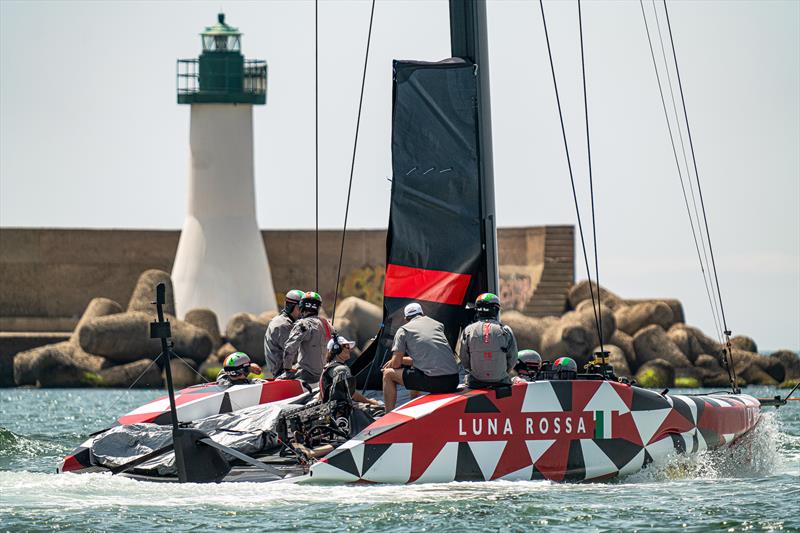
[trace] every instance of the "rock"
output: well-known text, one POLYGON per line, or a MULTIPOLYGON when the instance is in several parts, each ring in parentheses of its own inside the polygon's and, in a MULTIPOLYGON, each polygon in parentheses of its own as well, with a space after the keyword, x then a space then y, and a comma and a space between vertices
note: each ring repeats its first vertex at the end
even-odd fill
POLYGON ((787 381, 800 379, 800 356, 796 353, 789 350, 781 350, 772 353, 769 357, 778 361, 782 364, 785 370, 785 379, 787 381))
POLYGON ((737 335, 730 339, 732 347, 741 350, 749 352, 758 353, 757 345, 753 339, 747 336, 741 335, 737 335))
POLYGON ((704 369, 695 367, 683 367, 675 369, 675 387, 692 388, 700 388, 706 375, 706 371, 704 369))
POLYGON ((635 378, 639 386, 647 388, 655 388, 659 389, 668 388, 674 386, 675 372, 671 363, 665 360, 656 358, 648 361, 642 365, 636 373, 635 378))
MULTIPOLYGON (((599 337, 597 331, 597 325, 591 303, 587 304, 579 304, 580 309, 566 313, 560 319, 545 330, 542 336, 540 352, 544 360, 553 360, 558 357, 567 355, 575 359, 580 368, 593 358, 592 349, 599 344, 599 337)), ((603 323, 604 339, 611 338, 616 327, 612 311, 603 304, 601 310, 603 323)))
POLYGON ((14 359, 14 380, 17 385, 35 385, 45 387, 68 387, 87 386, 92 384, 91 380, 85 375, 110 366, 110 362, 104 358, 88 354, 70 341, 62 342, 43 346, 17 354, 14 359))
POLYGON ((787 374, 784 365, 778 360, 765 356, 759 354, 759 358, 754 361, 760 368, 779 383, 785 381, 787 374))
POLYGON ((268 324, 279 312, 275 310, 269 310, 263 312, 257 316, 257 320, 268 324))
POLYGON ((708 373, 716 373, 725 372, 718 360, 717 357, 706 354, 702 354, 697 357, 695 363, 695 367, 703 369, 708 373))
POLYGON ((351 296, 343 299, 336 307, 334 326, 338 333, 348 339, 356 342, 356 346, 364 346, 367 341, 378 333, 383 316, 382 309, 376 305, 356 297, 351 296))
POLYGON ((682 303, 676 299, 663 298, 661 299, 628 299, 623 302, 626 305, 633 305, 641 303, 654 302, 661 302, 669 306, 673 313, 673 317, 674 323, 685 323, 685 318, 682 303))
POLYGON ((694 363, 699 355, 704 353, 703 347, 696 338, 693 332, 682 324, 675 324, 667 331, 667 335, 690 361, 694 363))
POLYGON ((690 361, 670 339, 667 335, 663 328, 657 325, 650 325, 638 331, 633 338, 634 346, 637 357, 637 361, 640 365, 649 361, 657 359, 661 359, 666 361, 674 367, 683 367, 692 366, 690 361))
POLYGON ((221 364, 215 352, 208 357, 199 367, 198 372, 208 381, 215 381, 218 373, 221 368, 221 364))
POLYGON ((155 299, 155 293, 157 284, 162 283, 166 285, 165 297, 166 302, 163 308, 165 314, 175 315, 175 309, 173 285, 169 273, 160 270, 153 269, 144 271, 138 279, 127 308, 127 312, 143 312, 151 315, 155 315, 155 307, 152 303, 155 299))
POLYGON ((635 335, 638 331, 647 326, 653 325, 657 325, 666 330, 674 323, 674 316, 672 311, 668 305, 662 302, 658 301, 656 302, 644 302, 629 306, 622 306, 617 308, 614 312, 614 317, 616 318, 617 328, 630 335, 635 335))
POLYGON ((517 311, 510 310, 501 312, 501 321, 513 331, 519 349, 532 349, 540 352, 542 336, 545 330, 549 327, 558 322, 558 318, 554 317, 536 318, 529 317, 517 311))
MULTIPOLYGON (((118 363, 125 363, 158 356, 161 350, 160 339, 149 339, 149 325, 153 316, 140 312, 128 312, 90 319, 79 330, 79 342, 82 349, 87 352, 100 355, 118 363)), ((178 355, 202 362, 212 351, 212 340, 207 332, 186 322, 170 317, 172 336, 175 351, 178 355)))
POLYGON ((217 362, 217 366, 220 366, 226 357, 231 354, 235 352, 239 351, 235 346, 230 343, 226 343, 219 348, 216 353, 211 356, 215 358, 217 362))
MULTIPOLYGON (((201 376, 196 372, 197 366, 194 361, 183 359, 184 360, 172 359, 170 365, 174 386, 176 390, 188 387, 200 383, 202 380, 201 376)), ((166 370, 162 370, 161 377, 164 383, 166 383, 166 370)))
POLYGON ((162 378, 158 366, 150 359, 141 359, 137 361, 108 368, 98 372, 98 378, 95 384, 101 387, 112 387, 127 388, 133 385, 134 388, 157 388, 163 386, 162 378))
POLYGON ((193 325, 205 331, 210 335, 212 342, 212 350, 216 350, 222 343, 217 316, 211 309, 204 308, 189 310, 186 314, 184 320, 188 323, 193 325))
POLYGON ((755 353, 733 348, 732 351, 732 356, 737 375, 742 377, 746 380, 748 384, 770 384, 761 373, 769 375, 771 379, 778 383, 782 382, 786 377, 785 367, 779 360, 775 359, 755 353), (757 370, 753 370, 752 367, 757 367, 757 370))
POLYGON ((609 340, 610 343, 620 348, 623 352, 627 361, 627 366, 634 372, 638 367, 633 341, 633 337, 622 331, 617 329, 609 340))
MULTIPOLYGON (((600 306, 601 312, 599 318, 603 333, 603 338, 606 343, 617 329, 616 319, 612 310, 603 304, 600 306)), ((581 320, 587 327, 592 326, 596 334, 597 328, 597 324, 595 321, 595 315, 591 300, 587 300, 580 303, 575 310, 581 316, 581 320)))
MULTIPOLYGON (((568 301, 572 309, 576 309, 579 304, 583 301, 592 299, 590 289, 590 282, 584 280, 577 283, 571 287, 568 293, 568 301)), ((623 305, 623 301, 620 297, 604 288, 601 287, 599 292, 597 284, 591 281, 591 287, 596 299, 599 295, 601 304, 606 306, 611 309, 614 310, 623 305)))
POLYGON ((756 385, 768 385, 775 386, 780 383, 756 364, 752 364, 746 368, 743 372, 736 374, 745 380, 747 384, 756 385))
POLYGON ((264 342, 264 338, 268 324, 259 320, 257 316, 249 313, 238 313, 231 318, 226 328, 226 336, 230 344, 236 347, 236 351, 240 351, 246 353, 252 361, 260 365, 265 365, 264 342))
MULTIPOLYGON (((620 347, 612 344, 605 344, 603 347, 609 354, 607 361, 614 369, 615 375, 622 377, 630 377, 633 375, 629 367, 625 353, 620 347)), ((591 350, 595 353, 600 351, 600 345, 591 350)))
POLYGON ((81 318, 73 331, 70 341, 76 344, 79 342, 78 333, 79 329, 89 320, 96 317, 112 315, 123 312, 120 304, 110 299, 98 297, 99 298, 93 298, 87 306, 81 318))

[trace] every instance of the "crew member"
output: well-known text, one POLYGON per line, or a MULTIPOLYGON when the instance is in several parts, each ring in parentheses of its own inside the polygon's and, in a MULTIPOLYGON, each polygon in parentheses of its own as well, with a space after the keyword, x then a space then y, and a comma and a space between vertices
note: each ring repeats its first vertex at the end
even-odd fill
POLYGON ((577 378, 577 371, 578 369, 576 361, 570 357, 566 356, 561 356, 553 362, 552 369, 554 372, 555 378, 561 380, 573 380, 577 378))
POLYGON ((286 293, 285 298, 284 306, 280 313, 271 320, 266 331, 264 339, 264 349, 266 365, 272 376, 277 376, 283 371, 283 357, 285 344, 288 338, 294 322, 300 317, 300 310, 298 305, 304 294, 301 290, 293 289, 286 293))
POLYGON ((343 400, 347 401, 351 399, 357 402, 381 405, 378 401, 364 397, 356 388, 356 380, 346 363, 349 359, 355 342, 347 340, 345 337, 339 336, 328 340, 327 347, 326 364, 323 370, 320 382, 319 397, 321 401, 326 402, 333 400, 343 400))
POLYGON ((287 379, 297 378, 309 384, 315 384, 319 381, 324 363, 326 342, 331 338, 332 327, 327 319, 318 316, 322 301, 320 295, 315 292, 305 292, 299 303, 301 317, 293 325, 288 338, 285 344, 283 358, 283 368, 284 372, 280 377, 287 379), (295 372, 295 365, 299 367, 295 372))
POLYGON ((398 385, 404 385, 414 398, 421 392, 440 393, 454 392, 459 384, 458 366, 453 352, 445 336, 443 324, 425 315, 419 303, 413 302, 404 308, 405 324, 399 328, 395 334, 391 357, 383 367, 383 390, 385 407, 387 412, 395 408, 398 385))
POLYGON ((511 329, 499 321, 500 300, 494 293, 485 293, 478 296, 475 303, 476 319, 463 330, 459 354, 461 363, 467 372, 466 385, 470 388, 491 388, 512 383, 509 373, 517 363, 517 342, 511 329))
POLYGON ((535 381, 542 367, 542 360, 540 354, 534 350, 530 349, 526 349, 518 351, 518 360, 514 368, 517 375, 512 378, 512 383, 517 383, 535 381))
POLYGON ((227 385, 248 384, 252 382, 248 377, 249 374, 261 374, 262 370, 258 364, 252 363, 248 355, 243 352, 234 352, 225 358, 223 367, 220 371, 216 379, 216 383, 220 385, 227 385))

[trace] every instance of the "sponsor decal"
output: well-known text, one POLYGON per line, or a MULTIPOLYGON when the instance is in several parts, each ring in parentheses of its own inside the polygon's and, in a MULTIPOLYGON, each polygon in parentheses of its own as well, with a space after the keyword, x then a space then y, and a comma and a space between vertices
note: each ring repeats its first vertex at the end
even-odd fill
POLYGON ((513 416, 475 415, 467 415, 460 417, 456 420, 456 427, 459 440, 473 440, 482 438, 501 437, 522 437, 528 440, 561 438, 566 437, 573 439, 591 438, 595 427, 594 416, 591 411, 581 413, 521 413, 513 416))

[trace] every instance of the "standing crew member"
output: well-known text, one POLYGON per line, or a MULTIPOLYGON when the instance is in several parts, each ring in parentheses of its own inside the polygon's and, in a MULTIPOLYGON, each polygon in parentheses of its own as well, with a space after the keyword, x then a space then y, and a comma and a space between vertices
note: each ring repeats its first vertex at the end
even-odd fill
POLYGON ((284 306, 280 313, 271 320, 266 331, 264 339, 264 350, 267 367, 274 377, 278 375, 283 371, 283 363, 284 347, 294 323, 300 316, 300 310, 298 305, 304 294, 301 290, 293 289, 286 293, 284 306))
POLYGON ((466 385, 470 388, 491 388, 512 383, 509 373, 517 363, 517 344, 512 330, 499 321, 500 300, 494 293, 485 293, 478 296, 475 303, 476 320, 465 328, 462 335, 460 350, 460 361, 467 372, 466 385))
POLYGON ((453 352, 445 336, 443 324, 425 315, 420 304, 415 302, 407 305, 404 309, 405 324, 395 333, 391 359, 383 366, 383 387, 384 401, 387 413, 396 407, 397 385, 402 385, 410 390, 413 398, 421 391, 433 393, 446 393, 455 391, 459 383, 458 366, 453 352))
POLYGON ((284 379, 297 378, 309 384, 317 384, 321 376, 327 343, 331 336, 332 327, 327 319, 318 316, 321 305, 321 296, 315 292, 306 292, 299 303, 301 318, 294 323, 284 347, 283 361, 284 379), (294 365, 299 365, 299 370, 295 373, 294 365))

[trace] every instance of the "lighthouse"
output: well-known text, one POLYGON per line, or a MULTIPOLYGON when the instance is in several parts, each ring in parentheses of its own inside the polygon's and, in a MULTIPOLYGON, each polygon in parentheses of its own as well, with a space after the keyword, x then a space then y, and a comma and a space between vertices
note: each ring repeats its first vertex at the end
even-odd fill
POLYGON ((266 104, 267 64, 262 60, 245 59, 241 52, 241 32, 226 23, 224 14, 218 14, 218 22, 201 33, 202 52, 198 59, 177 60, 177 102, 191 105, 189 191, 187 215, 181 233, 172 272, 177 313, 180 318, 193 308, 209 308, 217 313, 222 327, 237 312, 259 313, 277 308, 266 252, 256 217, 253 146, 253 106, 266 104))

